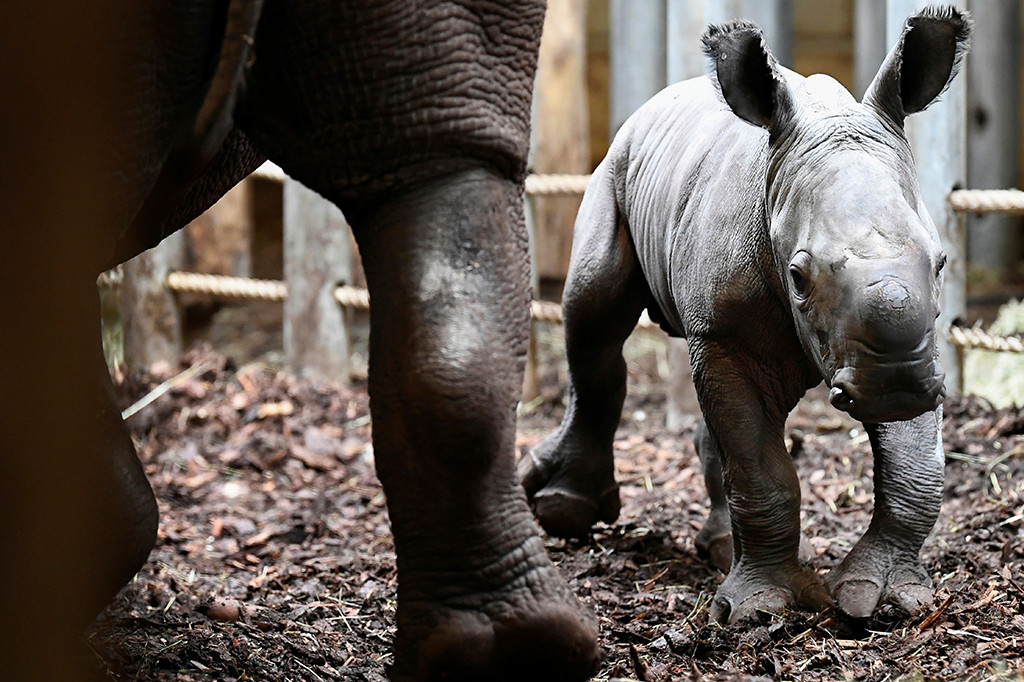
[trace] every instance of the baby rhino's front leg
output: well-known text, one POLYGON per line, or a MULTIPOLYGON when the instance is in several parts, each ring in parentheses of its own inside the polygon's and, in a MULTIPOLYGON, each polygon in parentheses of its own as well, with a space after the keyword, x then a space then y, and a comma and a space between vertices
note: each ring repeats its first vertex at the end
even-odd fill
POLYGON ((874 459, 875 508, 871 523, 865 534, 830 578, 834 598, 839 609, 854 618, 867 618, 880 604, 890 604, 914 615, 933 600, 932 583, 919 558, 919 553, 939 514, 943 488, 944 456, 941 440, 942 406, 909 421, 865 425, 871 442, 874 459))
MULTIPOLYGON (((691 344, 695 376, 708 429, 720 455, 728 500, 735 554, 731 571, 719 589, 712 604, 711 615, 721 622, 734 622, 751 617, 758 611, 779 612, 793 604, 819 611, 830 604, 828 592, 820 578, 811 570, 801 566, 798 557, 800 538, 799 520, 800 490, 795 468, 785 446, 783 436, 785 417, 791 405, 773 405, 765 384, 766 367, 748 358, 738 357, 713 344, 691 344)), ((781 384, 767 381, 767 386, 781 384)))

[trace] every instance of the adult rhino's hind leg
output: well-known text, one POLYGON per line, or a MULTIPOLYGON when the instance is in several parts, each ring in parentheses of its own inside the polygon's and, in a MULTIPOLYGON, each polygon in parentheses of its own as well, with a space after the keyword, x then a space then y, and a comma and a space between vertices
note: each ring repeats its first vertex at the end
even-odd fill
POLYGON ((934 412, 926 413, 910 421, 866 425, 874 456, 875 507, 870 526, 839 567, 829 577, 836 607, 853 618, 867 618, 882 604, 894 605, 906 613, 917 614, 933 600, 932 582, 919 558, 919 553, 939 514, 943 488, 944 456, 941 439, 942 406, 934 412))
POLYGON ((613 523, 621 510, 618 489, 614 476, 613 441, 626 393, 626 367, 621 348, 651 296, 639 266, 626 226, 620 222, 608 160, 597 169, 584 197, 576 223, 571 261, 562 301, 569 378, 566 411, 559 429, 539 444, 519 464, 519 476, 541 525, 552 535, 562 537, 585 537, 597 521, 613 523))
POLYGON ((594 615, 580 606, 562 576, 550 562, 514 471, 515 411, 524 371, 528 326, 528 255, 519 184, 482 169, 454 173, 390 194, 384 206, 348 213, 360 246, 372 300, 369 381, 377 471, 386 493, 397 554, 399 585, 393 680, 584 680, 593 672, 598 656, 594 615))

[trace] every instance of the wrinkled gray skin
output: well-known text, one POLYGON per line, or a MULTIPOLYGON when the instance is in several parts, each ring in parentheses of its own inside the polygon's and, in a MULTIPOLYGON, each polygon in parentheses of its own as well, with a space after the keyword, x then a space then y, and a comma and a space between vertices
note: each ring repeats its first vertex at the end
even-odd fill
POLYGON ((6 222, 0 240, 6 301, 1 353, 9 359, 3 377, 3 461, 19 470, 1 477, 5 558, 0 576, 0 653, 11 679, 66 679, 73 665, 60 668, 65 646, 145 561, 155 539, 157 507, 115 403, 99 344, 95 277, 103 268, 140 252, 199 213, 268 157, 292 176, 338 204, 351 223, 362 254, 372 300, 369 383, 377 469, 386 493, 397 552, 399 581, 393 680, 582 680, 597 663, 596 624, 549 561, 514 468, 515 410, 522 379, 528 331, 529 265, 522 202, 533 77, 545 6, 543 0, 374 1, 267 1, 260 14, 251 3, 235 2, 230 25, 227 2, 131 2, 102 15, 76 8, 5 8, 1 81, 7 105, 1 111, 6 222), (33 656, 37 642, 47 642, 45 657, 33 656))
POLYGON ((937 359, 935 328, 944 259, 935 228, 923 205, 903 125, 905 116, 925 108, 954 77, 969 34, 969 19, 951 8, 912 16, 861 103, 828 76, 803 77, 776 65, 755 26, 743 23, 711 28, 704 38, 713 73, 669 87, 638 110, 622 128, 589 185, 577 219, 570 271, 563 300, 569 369, 568 404, 562 426, 520 463, 520 475, 542 525, 555 535, 583 535, 596 520, 614 521, 620 506, 613 474, 612 443, 625 392, 625 368, 620 349, 644 307, 671 333, 687 338, 703 417, 696 441, 712 503, 711 515, 695 542, 714 564, 730 572, 711 605, 714 618, 737 622, 759 610, 778 611, 791 604, 819 610, 833 603, 850 616, 867 617, 883 602, 914 612, 932 599, 932 585, 917 556, 940 511, 944 459, 940 436, 943 373, 937 359), (823 380, 830 384, 832 403, 864 422, 875 455, 875 510, 869 529, 825 584, 799 561, 799 483, 783 439, 784 421, 803 393, 823 380))

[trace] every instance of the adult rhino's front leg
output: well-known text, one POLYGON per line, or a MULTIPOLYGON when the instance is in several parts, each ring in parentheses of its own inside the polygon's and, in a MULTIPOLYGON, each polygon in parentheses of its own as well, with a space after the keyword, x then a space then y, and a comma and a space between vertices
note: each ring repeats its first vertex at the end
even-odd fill
POLYGON ((783 432, 786 414, 798 395, 784 395, 785 378, 761 362, 740 353, 734 348, 691 338, 690 345, 696 383, 709 434, 718 447, 729 505, 734 551, 731 571, 717 592, 711 607, 711 616, 722 622, 735 622, 749 618, 759 611, 778 612, 793 604, 818 611, 830 603, 827 590, 817 574, 799 564, 800 533, 799 524, 800 490, 796 470, 784 444, 783 432))
POLYGON ((919 553, 939 514, 943 488, 944 456, 941 439, 942 406, 909 421, 866 425, 874 456, 875 507, 871 523, 865 534, 830 578, 835 603, 844 613, 857 618, 867 618, 880 604, 893 604, 908 613, 915 613, 933 601, 933 583, 919 560, 919 553))
POLYGON ((522 220, 522 198, 519 184, 482 169, 457 172, 390 196, 387 206, 353 218, 372 298, 369 382, 377 469, 386 493, 398 558, 399 588, 393 680, 583 680, 590 675, 598 659, 594 616, 580 606, 557 570, 550 562, 514 471, 515 411, 523 374, 528 330, 528 251, 522 220))

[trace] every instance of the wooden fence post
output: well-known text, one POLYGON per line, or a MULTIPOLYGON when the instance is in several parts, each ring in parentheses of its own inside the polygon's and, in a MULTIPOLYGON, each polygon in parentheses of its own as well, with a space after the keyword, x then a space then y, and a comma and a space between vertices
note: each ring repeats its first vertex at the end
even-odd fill
POLYGON ((611 0, 609 8, 610 14, 610 138, 614 136, 620 126, 637 108, 666 85, 666 6, 663 0, 611 0))
POLYGON ((352 275, 350 245, 347 223, 341 213, 333 204, 289 177, 283 184, 283 225, 284 273, 288 293, 283 312, 283 342, 287 367, 296 375, 345 382, 349 379, 349 342, 343 308, 335 301, 333 293, 337 285, 349 283, 352 275))
MULTIPOLYGON (((667 82, 672 83, 703 75, 708 69, 700 38, 709 23, 720 23, 741 15, 741 0, 723 0, 716 2, 685 0, 667 0, 666 69, 667 82)), ((687 343, 684 339, 669 338, 667 342, 667 361, 669 377, 666 383, 666 429, 673 433, 679 433, 694 422, 701 412, 693 381, 687 343)))
MULTIPOLYGON (((1017 181, 1020 5, 1018 0, 976 0, 970 3, 975 23, 971 51, 966 63, 967 89, 967 141, 968 157, 967 178, 971 189, 1003 189, 1014 187, 1017 181)), ((1019 217, 992 213, 967 215, 967 256, 969 262, 998 272, 1017 264, 1022 253, 1021 221, 1019 217)))
POLYGON ((887 44, 886 25, 886 0, 855 0, 853 37, 854 45, 854 94, 859 100, 876 74, 891 45, 887 44))
MULTIPOLYGON (((589 132, 586 74, 586 0, 549 0, 539 54, 532 115, 531 166, 537 173, 582 174, 590 171, 589 132)), ((540 280, 564 280, 567 272, 572 240, 573 226, 580 203, 580 196, 527 197, 525 208, 531 242, 531 266, 534 297, 538 297, 540 280)), ((529 402, 539 395, 536 367, 535 323, 531 323, 531 334, 522 401, 529 402)))
POLYGON ((187 270, 193 272, 241 277, 250 277, 252 273, 252 254, 253 228, 251 190, 251 180, 243 180, 229 191, 209 209, 184 228, 187 248, 187 270))
MULTIPOLYGON (((949 395, 959 395, 962 391, 962 370, 959 353, 951 343, 946 332, 952 322, 964 315, 966 306, 966 242, 963 221, 950 207, 947 198, 950 191, 964 185, 966 174, 966 88, 967 74, 962 72, 939 101, 923 112, 910 116, 906 123, 906 131, 917 163, 923 201, 935 224, 947 257, 941 301, 942 312, 937 322, 940 357, 947 373, 946 385, 949 395)), ((929 3, 922 0, 887 0, 886 27, 887 45, 895 45, 907 17, 929 3)), ((965 1, 957 0, 954 4, 962 9, 965 1)))
MULTIPOLYGON (((586 74, 586 0, 549 0, 539 54, 534 99, 534 145, 531 165, 535 173, 584 174, 590 172, 589 132, 586 74)), ((533 199, 538 243, 544 246, 536 255, 539 279, 564 280, 567 271, 572 239, 572 228, 580 203, 580 196, 538 196, 533 199)))
POLYGON ((744 17, 754 22, 761 28, 767 42, 774 56, 780 64, 789 67, 793 66, 793 48, 794 36, 793 13, 793 0, 744 0, 742 12, 744 17))
MULTIPOLYGON (((791 64, 793 36, 792 0, 700 0, 667 0, 667 82, 672 83, 706 74, 707 65, 700 39, 707 25, 742 18, 750 19, 760 26, 776 58, 785 65, 791 64)), ((677 433, 693 423, 700 410, 693 381, 686 340, 669 338, 667 350, 670 377, 667 384, 666 429, 677 433)))
POLYGON ((175 360, 182 353, 182 331, 181 316, 176 295, 165 288, 166 273, 182 268, 184 260, 184 234, 179 231, 164 239, 159 245, 131 259, 122 266, 124 276, 120 294, 124 337, 125 366, 129 372, 147 369, 159 360, 175 360))

